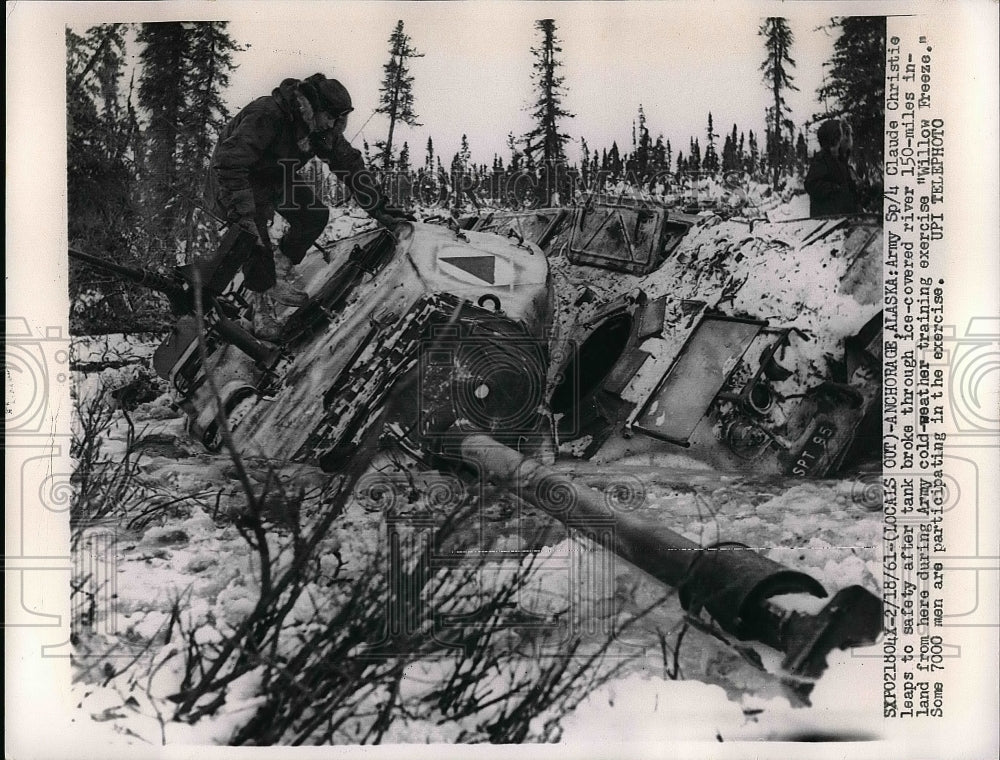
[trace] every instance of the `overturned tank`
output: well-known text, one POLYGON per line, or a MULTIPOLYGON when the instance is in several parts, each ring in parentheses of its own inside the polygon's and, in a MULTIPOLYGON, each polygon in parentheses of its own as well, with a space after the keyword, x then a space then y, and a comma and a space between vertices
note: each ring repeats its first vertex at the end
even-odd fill
POLYGON ((487 215, 465 221, 471 229, 489 229, 544 245, 553 264, 555 309, 549 396, 561 450, 587 458, 673 447, 723 470, 745 470, 802 477, 822 477, 878 457, 881 433, 881 224, 867 216, 780 220, 696 216, 646 203, 590 203, 574 210, 558 209, 487 215))
MULTIPOLYGON (((388 417, 415 439, 439 439, 461 418, 506 441, 515 436, 539 436, 537 410, 543 402, 546 361, 545 328, 548 317, 548 267, 541 250, 492 236, 431 225, 402 224, 393 232, 381 230, 364 233, 307 258, 298 269, 299 285, 312 296, 308 304, 279 313, 285 327, 281 342, 263 361, 229 342, 215 344, 205 363, 195 361, 198 331, 194 316, 184 318, 153 360, 159 372, 171 380, 192 423, 191 430, 211 449, 222 444, 211 386, 200 380, 215 376, 235 448, 246 455, 314 463, 331 472, 357 456, 364 435, 388 417)), ((234 288, 231 298, 241 302, 240 287, 234 288)))
MULTIPOLYGON (((877 333, 874 320, 855 336, 846 379, 827 378, 796 396, 789 389, 809 386, 812 376, 793 361, 796 341, 809 335, 795 326, 723 311, 724 299, 696 300, 697 286, 672 279, 690 259, 682 245, 692 231, 692 221, 670 222, 668 214, 616 209, 594 232, 586 226, 603 212, 599 209, 560 210, 549 220, 534 214, 537 237, 500 218, 492 229, 478 219, 448 226, 410 222, 362 233, 310 253, 295 272, 310 301, 280 314, 284 334, 274 344, 257 340, 248 330, 251 306, 238 275, 221 293, 205 288, 198 268, 183 269, 172 279, 114 270, 167 293, 180 318, 153 357, 154 368, 169 384, 194 436, 212 451, 226 446, 246 456, 307 463, 357 478, 383 444, 391 442, 422 465, 494 482, 677 590, 687 613, 708 618, 734 637, 760 641, 784 653, 785 670, 798 677, 817 677, 830 650, 873 642, 881 629, 881 601, 859 586, 843 589, 815 615, 773 604, 781 595, 827 596, 822 584, 735 541, 698 545, 658 522, 612 509, 601 494, 548 467, 560 449, 591 457, 604 447, 644 437, 653 445, 696 447, 803 476, 822 475, 840 463, 877 398, 877 333), (648 252, 643 266, 620 267, 601 292, 574 282, 574 267, 601 262, 581 259, 611 222, 630 240, 628 258, 634 262, 636 246, 648 252), (553 496, 561 482, 577 496, 570 508, 553 496), (578 264, 559 254, 578 246, 578 264)), ((242 232, 231 228, 221 245, 239 245, 242 232)), ((102 262, 74 252, 95 267, 102 262)))

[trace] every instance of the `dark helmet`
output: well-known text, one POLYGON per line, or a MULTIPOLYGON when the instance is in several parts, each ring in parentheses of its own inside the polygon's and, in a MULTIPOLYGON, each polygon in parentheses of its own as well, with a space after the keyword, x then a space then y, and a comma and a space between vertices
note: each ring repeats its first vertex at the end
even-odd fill
POLYGON ((828 148, 832 149, 838 146, 842 138, 843 132, 843 127, 842 122, 838 119, 828 119, 821 124, 817 131, 817 140, 822 148, 828 148))
POLYGON ((334 79, 327 79, 322 73, 316 73, 302 81, 299 85, 299 89, 315 110, 322 110, 335 117, 349 112, 353 110, 351 98, 346 88, 338 81, 334 79))

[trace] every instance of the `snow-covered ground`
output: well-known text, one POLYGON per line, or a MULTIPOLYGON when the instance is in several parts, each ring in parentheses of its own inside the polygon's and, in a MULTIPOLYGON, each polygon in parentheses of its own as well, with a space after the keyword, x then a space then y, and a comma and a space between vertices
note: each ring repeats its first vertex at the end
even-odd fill
MULTIPOLYGON (((828 736, 863 738, 871 735, 869 717, 877 713, 879 663, 861 651, 836 653, 804 705, 779 672, 780 655, 762 646, 727 645, 687 623, 675 596, 640 571, 587 540, 570 535, 548 518, 492 503, 485 492, 478 513, 494 548, 518 547, 525 524, 553 522, 553 533, 529 558, 486 564, 480 584, 488 588, 530 562, 534 569, 516 603, 518 611, 564 624, 553 639, 520 628, 509 631, 509 670, 482 676, 499 698, 491 708, 463 719, 445 720, 437 713, 401 714, 383 735, 382 742, 451 742, 476 734, 505 704, 501 696, 547 657, 557 656, 567 629, 582 635, 586 648, 603 640, 611 624, 648 609, 640 621, 613 638, 607 661, 622 663, 622 671, 592 691, 562 720, 558 732, 545 734, 546 712, 534 716, 532 736, 558 737, 565 743, 762 739, 828 736)), ((185 436, 183 418, 161 394, 124 416, 117 410, 102 435, 102 458, 120 463, 131 436, 137 470, 128 502, 107 510, 112 520, 83 531, 77 552, 94 551, 112 535, 116 562, 102 585, 115 596, 78 626, 73 687, 81 740, 125 744, 228 743, 262 703, 261 666, 225 686, 225 702, 193 724, 170 719, 178 705, 168 698, 182 688, 191 641, 206 647, 219 642, 253 612, 262 579, 257 555, 237 528, 234 516, 246 504, 239 471, 226 454, 208 454, 185 436)), ((595 463, 569 461, 556 464, 581 484, 607 492, 617 482, 641 483, 642 498, 636 508, 700 543, 735 539, 794 569, 810 573, 831 593, 855 583, 879 594, 880 490, 868 476, 810 481, 722 473, 674 451, 630 455, 622 450, 595 463)), ((355 578, 377 556, 386 539, 386 503, 356 495, 335 523, 318 561, 317 578, 355 578)), ((735 304, 766 310, 790 299, 800 307, 785 318, 809 320, 809 297, 837 298, 833 284, 840 274, 812 267, 800 256, 780 262, 782 289, 803 288, 802 297, 776 296, 773 281, 748 277, 735 304)), ((154 343, 102 344, 85 338, 76 345, 74 359, 81 368, 113 355, 116 367, 76 375, 80 402, 141 375, 154 343)), ((314 498, 329 478, 315 468, 248 461, 245 465, 252 487, 314 498)), ((344 602, 342 585, 309 585, 287 617, 292 653, 295 632, 304 632, 344 602)), ((418 701, 454 674, 451 659, 415 659, 400 684, 400 699, 418 701)), ((289 502, 276 497, 267 502, 271 556, 287 563, 292 539, 281 512, 289 502)), ((845 299, 843 319, 833 324, 803 323, 813 334, 838 333, 837 340, 861 326, 845 299)), ((325 239, 335 240, 368 223, 344 214, 333 219, 325 239)), ((691 244, 705 250, 719 244, 719 224, 696 228, 691 244)), ((417 480, 413 509, 428 507, 434 482, 417 480)), ((797 195, 782 206, 776 199, 769 213, 792 217, 803 200, 797 195)), ((364 729, 345 726, 342 741, 359 741, 364 729)))

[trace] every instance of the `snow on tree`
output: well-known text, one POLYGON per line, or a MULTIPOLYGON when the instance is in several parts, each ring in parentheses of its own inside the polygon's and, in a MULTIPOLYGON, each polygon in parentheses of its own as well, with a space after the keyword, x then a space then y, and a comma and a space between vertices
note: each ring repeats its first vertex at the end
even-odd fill
POLYGON ((759 28, 759 34, 765 38, 766 57, 760 66, 765 82, 771 89, 773 101, 767 112, 768 131, 767 136, 768 159, 772 173, 773 188, 778 189, 781 172, 785 158, 783 136, 786 129, 791 130, 792 125, 788 117, 790 110, 784 98, 784 91, 798 89, 794 84, 790 70, 796 64, 789 54, 795 38, 784 17, 767 17, 759 28))
POLYGON ((404 22, 399 20, 389 39, 390 51, 389 61, 383 66, 383 78, 380 90, 380 101, 375 113, 387 114, 389 121, 389 126, 386 141, 379 143, 383 171, 388 172, 393 168, 393 145, 394 133, 397 122, 412 126, 420 126, 413 108, 414 100, 412 85, 414 78, 409 72, 408 60, 424 56, 411 45, 411 40, 404 30, 404 22))

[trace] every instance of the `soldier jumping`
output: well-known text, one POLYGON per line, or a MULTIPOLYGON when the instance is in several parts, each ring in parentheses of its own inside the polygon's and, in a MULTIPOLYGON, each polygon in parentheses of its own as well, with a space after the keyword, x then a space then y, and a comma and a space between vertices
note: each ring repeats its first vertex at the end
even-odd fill
POLYGON ((318 199, 309 184, 297 179, 298 172, 313 156, 325 161, 360 206, 385 227, 402 218, 401 212, 388 206, 371 173, 366 168, 360 152, 349 144, 344 134, 353 103, 343 84, 318 73, 303 80, 285 79, 270 95, 256 99, 237 114, 222 131, 212 157, 206 192, 209 209, 227 223, 248 233, 228 248, 224 245, 210 261, 199 264, 208 289, 220 291, 241 266, 246 287, 255 294, 253 330, 259 339, 275 340, 280 333, 274 303, 297 307, 307 301, 307 294, 291 285, 292 270, 322 233, 329 219, 329 208, 318 199), (267 229, 277 211, 290 225, 274 252, 267 229))

